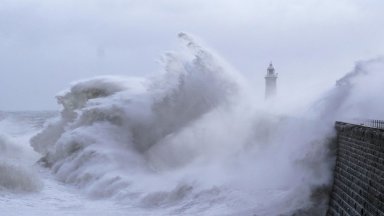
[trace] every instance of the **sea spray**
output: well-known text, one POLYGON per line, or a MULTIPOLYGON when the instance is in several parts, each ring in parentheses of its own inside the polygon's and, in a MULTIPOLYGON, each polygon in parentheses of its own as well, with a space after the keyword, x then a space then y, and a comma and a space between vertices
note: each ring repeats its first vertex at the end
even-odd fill
MULTIPOLYGON (((310 124, 305 127, 301 127, 301 131, 296 135, 302 140, 309 138, 302 147, 305 151, 297 149, 298 154, 295 158, 303 163, 304 172, 299 173, 309 172, 310 173, 304 181, 307 183, 312 182, 311 187, 311 197, 315 202, 312 209, 307 212, 302 210, 298 211, 301 213, 314 215, 315 214, 324 215, 330 189, 327 183, 332 182, 333 174, 329 171, 333 171, 335 149, 334 130, 332 127, 336 121, 356 121, 353 119, 365 119, 369 118, 380 119, 384 119, 383 107, 384 103, 378 99, 378 93, 384 91, 384 62, 382 58, 377 58, 370 60, 357 62, 355 68, 337 81, 335 86, 330 90, 324 93, 322 97, 313 104, 311 104, 309 109, 301 114, 296 116, 307 120, 310 124)), ((294 139, 289 138, 290 142, 294 142, 294 139)), ((278 131, 277 134, 282 134, 278 131)))
POLYGON ((0 193, 4 195, 7 194, 21 194, 33 192, 39 192, 43 187, 43 182, 38 172, 38 167, 34 165, 36 160, 41 156, 35 152, 33 150, 28 144, 29 139, 36 134, 36 132, 42 128, 46 120, 56 115, 56 112, 38 111, 18 111, 10 112, 2 111, 0 114, 0 193))
POLYGON ((0 192, 24 193, 25 192, 34 192, 39 191, 42 187, 42 182, 39 178, 33 167, 24 163, 23 162, 26 156, 23 150, 18 146, 8 137, 4 135, 0 135, 0 192))
MULTIPOLYGON (((354 103, 356 90, 365 83, 363 78, 347 88, 336 87, 309 109, 294 116, 284 116, 284 104, 277 104, 281 109, 276 114, 263 109, 268 108, 261 104, 253 104, 247 84, 240 75, 228 67, 214 54, 200 45, 189 35, 183 33, 178 36, 186 48, 179 52, 168 53, 164 58, 164 73, 149 79, 102 77, 74 82, 69 90, 59 94, 58 101, 63 107, 60 118, 52 122, 31 140, 32 146, 43 155, 41 163, 50 168, 61 181, 74 185, 92 197, 113 197, 126 205, 142 208, 143 212, 154 212, 158 215, 289 215, 299 211, 311 211, 311 215, 322 214, 326 207, 324 199, 312 199, 321 188, 328 188, 332 181, 332 167, 334 160, 330 146, 334 136, 333 121, 344 116, 344 110, 348 110, 348 116, 358 115, 365 108, 354 103)), ((381 85, 371 85, 376 89, 381 85)))

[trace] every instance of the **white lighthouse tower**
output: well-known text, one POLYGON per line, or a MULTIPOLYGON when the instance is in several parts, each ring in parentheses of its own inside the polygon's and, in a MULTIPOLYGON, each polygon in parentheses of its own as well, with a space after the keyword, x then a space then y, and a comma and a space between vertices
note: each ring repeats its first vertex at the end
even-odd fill
POLYGON ((269 65, 269 66, 267 69, 267 74, 265 77, 266 84, 265 93, 265 99, 269 99, 275 96, 276 94, 276 87, 277 73, 275 73, 275 70, 273 66, 272 61, 269 65))

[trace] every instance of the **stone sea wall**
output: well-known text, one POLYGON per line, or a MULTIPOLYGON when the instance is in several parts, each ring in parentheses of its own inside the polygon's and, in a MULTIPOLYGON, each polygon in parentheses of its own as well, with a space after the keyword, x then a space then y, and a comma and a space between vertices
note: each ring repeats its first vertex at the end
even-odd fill
POLYGON ((337 137, 337 156, 334 175, 334 181, 332 191, 330 197, 329 208, 327 212, 327 216, 340 215, 346 215, 350 216, 365 215, 384 216, 384 130, 379 127, 365 126, 366 124, 359 125, 340 122, 336 122, 336 128, 338 132, 337 137))

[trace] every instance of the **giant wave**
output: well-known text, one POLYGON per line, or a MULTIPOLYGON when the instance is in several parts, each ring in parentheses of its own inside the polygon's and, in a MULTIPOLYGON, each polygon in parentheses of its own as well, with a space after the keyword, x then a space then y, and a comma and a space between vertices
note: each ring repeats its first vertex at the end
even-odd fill
POLYGON ((283 109, 274 114, 266 111, 264 105, 254 103, 245 79, 210 50, 200 45, 189 35, 180 32, 179 37, 184 47, 180 51, 168 53, 163 58, 164 72, 151 78, 99 77, 73 83, 69 89, 59 94, 57 99, 62 108, 60 117, 50 123, 38 134, 31 139, 31 146, 43 156, 39 162, 50 168, 60 181, 75 186, 92 198, 109 198, 117 200, 123 204, 157 215, 290 215, 296 212, 322 214, 326 206, 326 192, 332 181, 333 152, 331 147, 334 135, 333 120, 357 117, 383 117, 382 106, 372 93, 382 90, 382 75, 379 71, 384 67, 381 59, 359 63, 356 69, 339 81, 337 86, 325 94, 323 98, 294 117, 286 117, 283 109))

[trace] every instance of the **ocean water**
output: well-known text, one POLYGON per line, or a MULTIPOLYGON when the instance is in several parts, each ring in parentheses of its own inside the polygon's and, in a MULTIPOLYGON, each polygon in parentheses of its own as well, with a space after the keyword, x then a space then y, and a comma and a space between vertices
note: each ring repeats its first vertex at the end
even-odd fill
POLYGON ((74 82, 65 90, 57 95, 57 100, 62 107, 61 111, 45 112, 0 112, 0 209, 3 215, 139 215, 292 215, 325 215, 327 194, 332 183, 332 170, 334 162, 333 144, 335 133, 333 126, 335 120, 348 120, 356 118, 384 119, 383 103, 378 93, 384 91, 384 61, 380 59, 358 62, 352 72, 348 73, 319 98, 314 98, 315 103, 305 102, 297 105, 296 112, 287 113, 284 107, 288 105, 273 99, 267 102, 253 98, 251 84, 217 55, 187 34, 181 33, 179 37, 181 46, 179 50, 165 54, 162 63, 163 71, 151 77, 97 77, 74 82))

